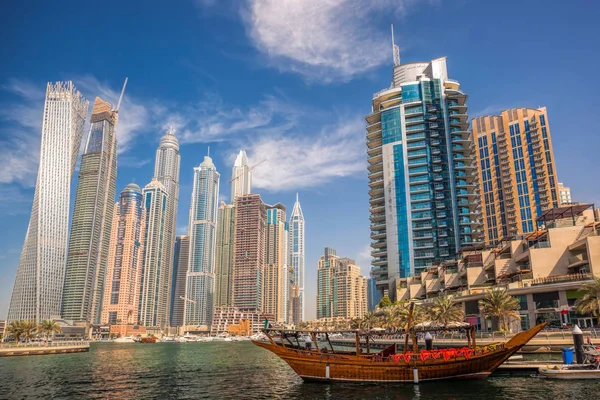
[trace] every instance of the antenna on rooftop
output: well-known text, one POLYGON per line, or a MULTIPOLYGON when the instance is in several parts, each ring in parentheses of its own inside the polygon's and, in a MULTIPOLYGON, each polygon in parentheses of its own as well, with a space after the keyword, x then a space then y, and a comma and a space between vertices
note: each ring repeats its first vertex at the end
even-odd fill
POLYGON ((394 37, 394 28, 393 24, 391 24, 392 44, 393 56, 394 66, 396 66, 400 65, 400 52, 399 48, 396 44, 395 46, 394 37))
POLYGON ((117 106, 115 110, 115 112, 119 112, 118 111, 120 107, 121 102, 123 98, 126 86, 128 81, 128 77, 126 77, 121 93, 118 101, 117 106))

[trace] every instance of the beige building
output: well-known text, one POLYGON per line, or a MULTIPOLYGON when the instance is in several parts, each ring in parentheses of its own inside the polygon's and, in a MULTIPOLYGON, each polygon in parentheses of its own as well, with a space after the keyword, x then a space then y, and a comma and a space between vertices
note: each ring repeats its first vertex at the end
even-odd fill
POLYGON ((274 316, 254 311, 242 311, 235 307, 227 306, 215 307, 210 333, 213 336, 224 334, 230 334, 244 336, 250 336, 259 332, 264 326, 265 318, 272 322, 274 316))
POLYGON ((286 257, 287 253, 286 232, 286 208, 282 204, 278 203, 272 206, 266 206, 265 255, 264 261, 263 286, 263 312, 274 315, 277 322, 286 322, 286 317, 287 304, 286 295, 286 257))
POLYGON ((558 184, 547 112, 545 106, 538 109, 518 108, 503 111, 500 115, 485 116, 473 119, 472 124, 473 136, 477 152, 477 172, 481 202, 481 213, 486 244, 494 244, 504 239, 536 230, 535 222, 545 210, 559 206, 558 184))
POLYGON ((560 205, 567 205, 572 203, 571 192, 570 188, 565 186, 564 185, 563 183, 559 182, 558 185, 559 199, 560 205))
POLYGON ((581 296, 580 288, 582 284, 600 275, 600 225, 591 204, 553 208, 544 212, 537 221, 545 227, 529 234, 520 235, 487 248, 481 246, 463 249, 460 260, 440 264, 417 276, 403 279, 397 289, 397 298, 401 300, 416 299, 429 303, 442 294, 451 295, 464 305, 467 321, 485 330, 495 329, 490 320, 486 320, 479 309, 479 301, 487 290, 497 287, 504 287, 520 301, 521 324, 514 322, 513 330, 525 329, 544 321, 551 321, 552 325, 558 327, 564 322, 572 322, 584 327, 590 327, 594 322, 590 316, 577 314, 573 306, 577 298, 581 296), (567 313, 561 320, 561 312, 567 313))
POLYGON ((360 275, 360 267, 355 265, 355 261, 349 258, 341 258, 337 256, 335 250, 327 247, 324 254, 319 261, 317 280, 317 319, 336 317, 347 318, 361 317, 367 312, 367 278, 360 275))
POLYGON ((142 265, 143 261, 146 211, 143 206, 142 192, 136 184, 130 183, 121 193, 118 201, 114 207, 105 282, 101 320, 102 324, 134 325, 138 323, 138 318, 142 265))

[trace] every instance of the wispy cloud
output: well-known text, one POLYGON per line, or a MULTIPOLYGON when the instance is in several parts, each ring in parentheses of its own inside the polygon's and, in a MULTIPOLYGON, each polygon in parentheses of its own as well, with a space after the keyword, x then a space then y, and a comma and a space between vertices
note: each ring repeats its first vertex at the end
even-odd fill
POLYGON ((366 171, 364 136, 364 122, 359 118, 348 118, 340 116, 336 122, 324 126, 315 132, 306 132, 265 135, 249 141, 245 148, 254 162, 267 161, 253 170, 253 186, 275 192, 304 188, 317 187, 336 178, 349 176, 366 171))
MULTIPOLYGON (((335 80, 348 80, 355 76, 387 62, 391 62, 391 50, 389 33, 376 28, 373 22, 390 15, 402 17, 418 3, 431 3, 436 1, 428 0, 372 0, 367 2, 358 0, 248 0, 243 3, 240 13, 245 24, 247 33, 252 43, 266 58, 270 64, 283 71, 295 72, 312 81, 328 82, 335 80)), ((217 2, 206 0, 197 0, 196 4, 204 8, 215 6, 217 2)))

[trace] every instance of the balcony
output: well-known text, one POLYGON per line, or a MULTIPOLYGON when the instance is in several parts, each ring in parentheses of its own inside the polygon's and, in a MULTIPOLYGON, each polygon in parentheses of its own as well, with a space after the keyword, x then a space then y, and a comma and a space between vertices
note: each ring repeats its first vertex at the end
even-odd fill
POLYGON ((586 273, 576 273, 574 274, 570 274, 558 276, 551 276, 543 278, 537 278, 533 279, 532 284, 533 286, 538 285, 551 284, 569 282, 585 281, 594 279, 592 274, 586 273))

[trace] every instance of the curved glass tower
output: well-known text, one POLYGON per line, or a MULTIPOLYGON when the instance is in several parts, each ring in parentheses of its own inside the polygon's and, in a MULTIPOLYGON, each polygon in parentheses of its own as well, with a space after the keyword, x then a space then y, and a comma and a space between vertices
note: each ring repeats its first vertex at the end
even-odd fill
POLYGON ((473 142, 468 127, 466 96, 457 81, 447 78, 446 57, 427 62, 400 64, 398 59, 393 71, 392 86, 373 95, 371 114, 366 117, 369 182, 372 260, 372 274, 378 289, 396 299, 396 289, 400 284, 399 279, 418 274, 432 265, 455 257, 458 249, 479 240, 481 230, 477 212, 477 177, 474 171, 473 142))
POLYGON ((72 82, 48 83, 46 94, 41 138, 40 161, 30 220, 23 247, 14 285, 7 318, 9 322, 17 320, 32 320, 37 323, 45 319, 60 317, 67 249, 71 181, 78 156, 89 103, 74 86, 72 82))
POLYGON ((104 283, 113 215, 112 208, 116 192, 117 154, 116 126, 118 119, 118 113, 111 110, 110 104, 97 97, 94 106, 90 122, 90 129, 80 168, 74 207, 72 224, 69 242, 67 263, 64 286, 62 310, 62 318, 69 320, 99 323, 101 310, 104 283))
POLYGON ((293 324, 297 324, 305 320, 304 293, 304 283, 305 253, 304 249, 305 239, 304 234, 305 224, 303 215, 297 194, 295 203, 291 213, 288 227, 289 231, 289 240, 288 244, 289 248, 288 254, 289 260, 289 275, 288 273, 290 288, 289 294, 290 300, 290 305, 288 308, 290 315, 289 319, 293 324))

